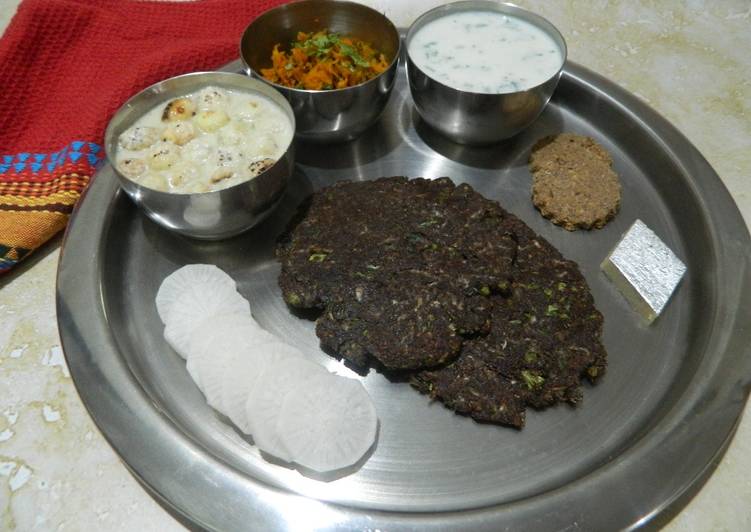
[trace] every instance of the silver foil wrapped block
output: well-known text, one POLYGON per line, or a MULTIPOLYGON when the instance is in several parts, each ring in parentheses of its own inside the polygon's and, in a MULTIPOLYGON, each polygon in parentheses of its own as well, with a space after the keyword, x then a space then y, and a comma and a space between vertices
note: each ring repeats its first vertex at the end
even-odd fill
POLYGON ((640 220, 636 220, 602 264, 601 268, 638 313, 650 323, 660 315, 686 271, 686 267, 662 240, 640 220))

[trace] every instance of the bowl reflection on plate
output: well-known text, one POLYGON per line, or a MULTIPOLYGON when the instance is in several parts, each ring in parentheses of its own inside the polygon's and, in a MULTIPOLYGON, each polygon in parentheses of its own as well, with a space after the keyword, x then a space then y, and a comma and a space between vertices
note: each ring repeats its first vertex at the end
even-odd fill
POLYGON ((108 125, 105 135, 105 148, 109 162, 115 170, 122 188, 147 216, 163 227, 197 239, 216 240, 231 237, 253 227, 269 215, 281 200, 294 167, 294 144, 291 138, 282 155, 275 164, 256 176, 227 188, 210 192, 186 193, 165 192, 143 186, 121 174, 117 169, 116 158, 119 137, 143 115, 161 103, 208 86, 214 86, 232 90, 259 94, 266 97, 276 104, 288 118, 294 132, 295 122, 294 114, 285 98, 268 85, 241 74, 221 72, 197 72, 170 78, 150 86, 128 100, 115 114, 108 125))
POLYGON ((548 103, 559 81, 567 53, 566 43, 558 30, 544 18, 513 5, 484 0, 468 0, 440 6, 421 15, 410 27, 405 40, 407 52, 407 73, 410 90, 415 106, 423 120, 447 137, 458 143, 482 145, 494 143, 514 136, 533 123, 548 103), (409 52, 411 43, 416 33, 431 22, 448 15, 469 11, 492 11, 520 19, 533 25, 547 33, 560 49, 562 59, 560 67, 554 74, 542 83, 527 89, 514 92, 486 93, 458 89, 439 82, 418 67, 409 52))
POLYGON ((390 20, 380 13, 366 6, 352 2, 327 0, 305 0, 280 6, 264 13, 255 19, 246 29, 241 39, 240 56, 249 74, 271 85, 289 100, 296 118, 296 137, 305 141, 322 142, 339 142, 356 138, 377 120, 383 112, 392 90, 398 69, 401 42, 398 31, 390 20), (260 73, 261 68, 270 67, 272 50, 277 43, 284 45, 295 40, 298 32, 313 32, 327 30, 343 35, 355 37, 371 44, 389 59, 389 67, 373 79, 352 87, 326 90, 307 90, 287 87, 265 80, 260 73))

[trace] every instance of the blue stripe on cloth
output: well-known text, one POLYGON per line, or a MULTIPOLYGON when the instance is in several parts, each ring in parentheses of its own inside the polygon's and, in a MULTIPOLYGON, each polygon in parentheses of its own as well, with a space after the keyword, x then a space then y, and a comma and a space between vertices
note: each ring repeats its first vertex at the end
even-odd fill
MULTIPOLYGON (((92 142, 77 140, 66 145, 59 150, 50 154, 24 152, 13 154, 6 154, 0 155, 0 178, 6 174, 12 174, 29 169, 34 173, 45 171, 50 173, 67 162, 77 163, 82 160, 93 167, 99 164, 103 159, 102 146, 92 142)), ((0 263, 0 270, 4 267, 0 263)))
POLYGON ((0 273, 2 273, 13 268, 18 262, 17 260, 2 258, 0 258, 0 273))

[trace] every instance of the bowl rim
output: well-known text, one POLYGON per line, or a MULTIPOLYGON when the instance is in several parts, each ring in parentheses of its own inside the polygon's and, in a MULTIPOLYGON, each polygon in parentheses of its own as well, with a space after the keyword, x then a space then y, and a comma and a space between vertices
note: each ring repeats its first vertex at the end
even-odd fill
POLYGON ((287 91, 293 94, 341 94, 361 88, 370 84, 377 83, 386 74, 394 69, 398 64, 404 47, 403 40, 398 28, 394 24, 385 14, 367 5, 347 0, 294 0, 265 11, 253 19, 246 27, 241 36, 239 47, 239 56, 246 70, 252 78, 260 80, 281 92, 287 91), (397 45, 394 55, 386 69, 372 78, 353 86, 335 89, 303 89, 285 86, 268 80, 248 63, 243 52, 243 44, 252 26, 261 18, 273 12, 294 9, 298 5, 308 3, 324 3, 342 5, 364 10, 381 17, 387 22, 388 27, 396 37, 397 45))
MULTIPOLYGON (((227 80, 231 79, 240 80, 244 83, 259 84, 259 81, 241 73, 218 71, 194 71, 166 78, 151 84, 129 97, 111 116, 106 127, 103 141, 105 154, 107 161, 112 167, 116 176, 129 187, 133 187, 137 190, 147 190, 149 194, 165 197, 207 197, 211 195, 217 195, 241 186, 246 186, 281 163, 295 143, 296 120, 291 106, 283 94, 279 94, 278 102, 272 98, 273 103, 280 105, 290 121, 292 134, 283 151, 283 155, 276 160, 274 164, 258 174, 228 187, 215 190, 200 192, 164 191, 143 185, 123 175, 117 168, 116 159, 117 149, 114 153, 110 153, 110 145, 116 146, 118 141, 114 137, 115 119, 127 110, 134 107, 133 101, 150 92, 159 93, 165 101, 174 97, 178 97, 186 92, 194 92, 212 83, 198 83, 193 88, 189 88, 176 92, 160 90, 163 84, 176 80, 204 77, 208 76, 227 80)), ((255 90, 260 95, 270 99, 270 97, 259 90, 251 88, 244 89, 250 91, 255 90)), ((262 85, 267 89, 273 90, 275 88, 262 85)), ((145 113, 139 113, 139 118, 143 116, 145 113)), ((244 90, 239 86, 236 90, 244 90)))
POLYGON ((498 97, 514 95, 536 90, 546 84, 560 76, 568 59, 568 45, 561 31, 546 18, 532 11, 510 2, 498 2, 491 0, 460 0, 455 2, 439 5, 423 13, 414 20, 407 30, 404 39, 404 46, 407 63, 433 82, 444 88, 462 94, 485 97, 498 97), (446 15, 470 10, 485 11, 492 11, 523 19, 533 25, 552 36, 556 41, 560 40, 560 44, 562 60, 558 69, 542 82, 522 90, 507 92, 477 92, 460 89, 446 84, 426 73, 414 62, 409 52, 409 45, 415 34, 428 23, 446 15))

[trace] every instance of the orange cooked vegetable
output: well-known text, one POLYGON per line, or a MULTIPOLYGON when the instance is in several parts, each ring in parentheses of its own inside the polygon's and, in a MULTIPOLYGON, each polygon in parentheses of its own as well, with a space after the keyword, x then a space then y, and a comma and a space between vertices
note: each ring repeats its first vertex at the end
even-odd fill
POLYGON ((296 39, 292 44, 289 52, 280 50, 280 44, 275 45, 271 55, 272 67, 260 69, 264 79, 287 87, 314 90, 338 89, 355 86, 373 78, 387 69, 389 64, 384 54, 378 52, 368 43, 352 37, 344 37, 324 30, 314 33, 299 32, 296 39))

